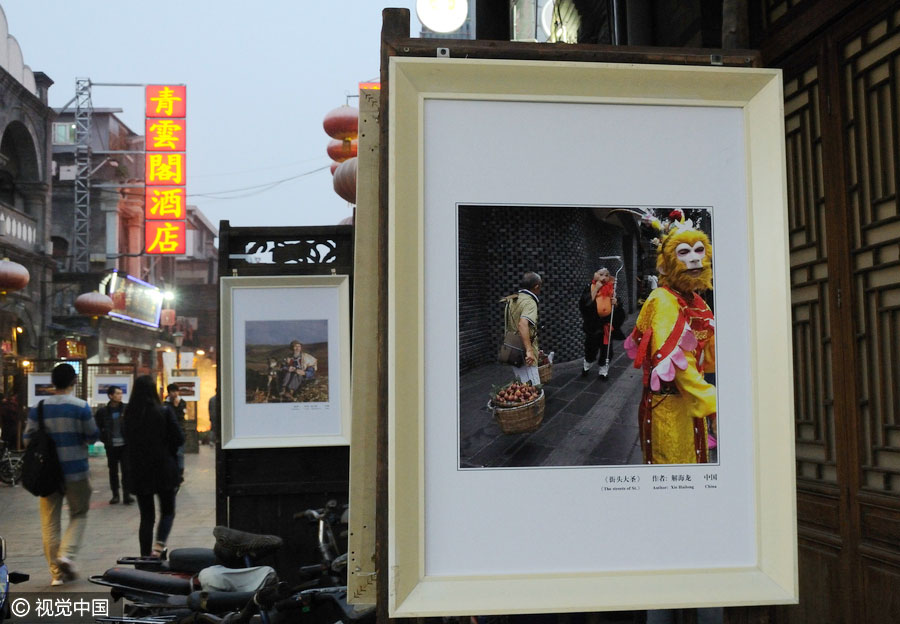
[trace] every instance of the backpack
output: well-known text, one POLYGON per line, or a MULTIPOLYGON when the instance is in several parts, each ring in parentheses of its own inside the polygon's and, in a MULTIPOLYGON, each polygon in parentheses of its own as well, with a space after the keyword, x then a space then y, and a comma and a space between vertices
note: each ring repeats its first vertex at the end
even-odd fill
POLYGON ((65 488, 62 468, 57 454, 55 442, 45 428, 43 417, 43 400, 37 407, 38 429, 32 433, 25 451, 22 462, 22 483, 24 488, 35 496, 47 496, 55 492, 63 493, 65 488))

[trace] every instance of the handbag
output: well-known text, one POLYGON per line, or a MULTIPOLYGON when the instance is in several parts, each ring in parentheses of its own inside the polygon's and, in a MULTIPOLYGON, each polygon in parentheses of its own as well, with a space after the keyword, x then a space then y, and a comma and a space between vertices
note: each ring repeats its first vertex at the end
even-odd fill
MULTIPOLYGON (((518 331, 506 331, 500 346, 498 354, 498 362, 515 366, 520 367, 525 364, 525 351, 523 341, 518 331)), ((509 312, 509 302, 507 302, 505 312, 505 317, 508 318, 509 312)))
POLYGON ((35 496, 45 497, 55 492, 63 493, 65 489, 64 480, 61 464, 58 457, 55 442, 45 428, 43 417, 43 400, 37 406, 38 429, 32 433, 25 451, 22 462, 22 483, 24 488, 35 496))

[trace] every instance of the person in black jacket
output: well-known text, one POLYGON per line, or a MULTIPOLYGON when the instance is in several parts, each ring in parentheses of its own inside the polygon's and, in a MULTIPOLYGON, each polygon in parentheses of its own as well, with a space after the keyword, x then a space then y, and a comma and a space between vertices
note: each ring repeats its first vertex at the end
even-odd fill
POLYGON ((129 483, 124 462, 125 450, 125 442, 122 432, 122 425, 125 406, 122 402, 123 392, 119 386, 110 385, 107 389, 108 403, 97 410, 95 418, 100 434, 100 438, 105 448, 109 473, 109 480, 112 496, 109 503, 116 504, 120 503, 119 492, 120 483, 119 474, 121 467, 122 477, 121 481, 123 497, 122 502, 127 505, 132 503, 133 499, 129 492, 129 483))
POLYGON ((145 375, 137 378, 125 413, 124 434, 126 445, 126 464, 131 483, 131 489, 136 496, 140 512, 139 539, 141 556, 160 556, 164 553, 166 541, 171 530, 175 515, 175 496, 179 480, 176 456, 177 450, 184 442, 184 435, 181 427, 170 410, 163 409, 153 378, 145 375), (153 529, 155 521, 155 507, 154 496, 159 498, 160 516, 156 529, 156 537, 153 543, 153 529))

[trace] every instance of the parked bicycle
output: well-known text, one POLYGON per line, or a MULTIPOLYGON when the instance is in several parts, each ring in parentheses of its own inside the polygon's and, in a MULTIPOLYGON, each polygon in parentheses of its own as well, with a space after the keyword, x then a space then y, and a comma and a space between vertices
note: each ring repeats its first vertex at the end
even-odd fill
POLYGON ((8 446, 5 441, 0 440, 0 481, 9 485, 15 486, 21 480, 23 467, 22 462, 23 452, 9 450, 8 446))
MULTIPOLYGON (((190 548, 175 549, 163 558, 123 557, 116 561, 119 565, 89 579, 93 583, 109 587, 114 599, 124 598, 127 602, 125 613, 132 618, 151 616, 181 617, 196 611, 221 614, 240 609, 260 588, 253 566, 283 545, 281 537, 252 534, 224 527, 215 527, 216 545, 214 549, 190 548), (210 566, 224 565, 239 578, 243 569, 250 577, 229 591, 200 591, 208 588, 203 583, 203 570, 210 566)), ((291 589, 293 595, 312 588, 338 588, 336 593, 320 594, 331 599, 346 590, 346 555, 339 546, 346 542, 347 508, 332 500, 323 509, 311 509, 295 514, 294 519, 317 523, 319 563, 299 567, 300 577, 306 581, 291 589)), ((305 594, 307 600, 321 595, 305 594)))
POLYGON ((11 618, 11 614, 9 596, 9 585, 26 582, 30 578, 28 574, 14 571, 9 571, 5 561, 6 557, 6 543, 3 537, 0 537, 0 622, 11 618))

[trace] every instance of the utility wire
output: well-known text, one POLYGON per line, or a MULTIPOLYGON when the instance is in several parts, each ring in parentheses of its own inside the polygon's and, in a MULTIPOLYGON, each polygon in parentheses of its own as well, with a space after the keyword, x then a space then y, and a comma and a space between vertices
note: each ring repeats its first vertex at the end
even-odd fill
POLYGON ((187 197, 200 197, 215 200, 222 200, 242 198, 262 193, 284 183, 314 174, 330 168, 330 164, 325 166, 282 179, 266 183, 246 187, 227 190, 204 193, 189 193, 187 197), (223 197, 221 195, 244 192, 249 190, 250 192, 238 195, 223 197))
POLYGON ((247 169, 239 171, 214 173, 195 175, 197 174, 192 174, 192 179, 219 177, 229 175, 237 175, 245 173, 250 173, 262 171, 268 171, 276 169, 291 167, 321 160, 321 157, 317 157, 280 165, 277 165, 252 169, 247 169))

